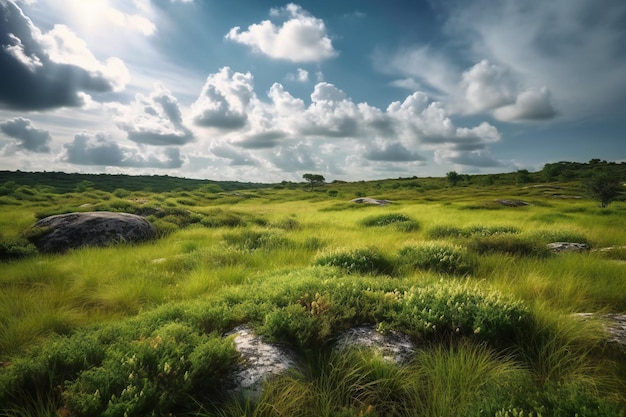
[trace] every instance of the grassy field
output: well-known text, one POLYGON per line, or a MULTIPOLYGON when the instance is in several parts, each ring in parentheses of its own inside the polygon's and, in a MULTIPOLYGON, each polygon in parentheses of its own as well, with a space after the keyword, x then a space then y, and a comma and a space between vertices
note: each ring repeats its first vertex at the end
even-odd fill
POLYGON ((594 249, 626 245, 626 201, 616 201, 604 209, 587 197, 581 181, 518 184, 512 181, 485 181, 480 177, 452 188, 442 177, 327 184, 310 190, 303 184, 285 183, 266 188, 224 192, 213 186, 162 192, 88 189, 61 193, 49 186, 13 185, 0 196, 0 416, 184 415, 207 416, 623 416, 626 409, 626 354, 607 341, 600 319, 581 320, 573 313, 626 313, 626 249, 554 255, 546 251, 546 243, 560 241, 587 243, 594 249), (144 244, 79 249, 62 255, 38 255, 27 239, 36 220, 51 214, 95 210, 121 211, 147 215, 159 231, 160 239, 144 244), (232 340, 221 335, 245 322, 269 340, 287 343, 301 356, 301 369, 268 381, 260 399, 230 398, 222 387, 227 369, 239 359, 232 340), (334 352, 332 342, 341 331, 368 322, 382 332, 396 330, 407 334, 419 347, 408 365, 389 363, 371 351, 334 352), (388 206, 359 205, 348 201, 361 195, 394 201, 388 206), (524 200, 530 206, 502 207, 495 199, 524 200))

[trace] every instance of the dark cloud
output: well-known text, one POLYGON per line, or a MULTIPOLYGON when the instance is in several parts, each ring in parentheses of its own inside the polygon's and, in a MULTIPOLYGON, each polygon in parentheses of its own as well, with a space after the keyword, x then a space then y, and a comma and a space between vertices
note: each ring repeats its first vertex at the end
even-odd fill
MULTIPOLYGON (((81 106, 84 102, 80 92, 106 92, 114 90, 118 84, 114 74, 108 72, 108 68, 104 65, 98 70, 84 68, 76 64, 71 64, 60 59, 53 60, 50 50, 52 43, 57 49, 63 48, 63 38, 69 36, 75 36, 66 28, 57 28, 45 35, 41 32, 13 1, 0 1, 0 68, 2 69, 0 77, 0 106, 22 110, 42 110, 68 106, 72 107, 81 106)), ((118 59, 115 64, 124 68, 122 72, 127 70, 118 59)))
POLYGON ((142 168, 164 168, 169 169, 181 167, 183 163, 178 149, 174 148, 169 148, 164 150, 163 154, 159 156, 152 154, 145 156, 139 153, 137 149, 121 146, 116 142, 111 139, 106 137, 103 133, 99 133, 92 135, 82 133, 74 136, 74 139, 72 143, 65 145, 66 152, 64 160, 73 164, 82 165, 108 166, 142 168))
POLYGON ((403 162, 418 161, 422 161, 426 159, 416 153, 409 150, 399 143, 392 143, 379 148, 373 148, 367 151, 364 155, 365 158, 371 161, 403 162))
POLYGON ((50 144, 52 137, 48 131, 36 128, 32 124, 31 120, 25 119, 21 117, 17 117, 0 123, 0 130, 6 135, 19 141, 18 148, 34 152, 45 153, 50 152, 50 144))

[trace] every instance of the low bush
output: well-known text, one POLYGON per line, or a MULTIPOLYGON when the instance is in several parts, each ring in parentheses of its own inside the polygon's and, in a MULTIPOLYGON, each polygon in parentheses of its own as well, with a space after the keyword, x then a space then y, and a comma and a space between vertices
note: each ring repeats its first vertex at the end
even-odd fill
POLYGON ((590 242, 588 238, 581 233, 567 230, 559 230, 552 229, 548 230, 538 230, 531 232, 527 234, 528 238, 534 241, 537 241, 545 244, 553 242, 571 242, 589 244, 590 242))
POLYGON ((400 249, 398 253, 398 261, 399 265, 428 270, 440 273, 449 274, 466 274, 471 272, 473 268, 473 263, 465 249, 459 246, 440 242, 429 242, 422 244, 414 244, 406 246, 400 249))
POLYGON ((37 254, 37 248, 32 244, 27 242, 19 241, 4 241, 0 240, 0 261, 6 261, 20 259, 32 256, 37 254))
POLYGON ((212 211, 205 216, 200 222, 203 226, 211 228, 228 227, 232 227, 245 226, 246 223, 242 216, 238 213, 231 212, 218 209, 212 211))
POLYGON ((248 230, 238 233, 227 233, 223 235, 223 239, 230 245, 240 249, 251 251, 261 249, 269 250, 293 246, 293 242, 279 233, 266 231, 255 231, 248 230))
POLYGON ((317 256, 314 262, 315 265, 338 267, 349 273, 366 274, 389 274, 393 271, 393 266, 391 262, 377 250, 372 248, 360 248, 362 249, 344 250, 336 250, 331 252, 323 253, 317 256))
POLYGON ((282 219, 272 224, 273 227, 279 228, 285 230, 298 230, 302 228, 302 227, 301 223, 297 220, 291 217, 287 217, 287 218, 282 219))
POLYGON ((432 239, 459 238, 468 238, 476 236, 488 236, 510 234, 516 234, 521 233, 519 229, 513 226, 473 226, 462 228, 449 225, 442 225, 431 228, 428 232, 428 236, 432 239))
POLYGON ((114 416, 137 415, 165 415, 180 408, 185 409, 190 398, 197 395, 206 397, 216 387, 220 386, 225 372, 235 361, 238 355, 231 340, 212 335, 198 334, 196 330, 182 323, 167 323, 154 331, 151 335, 135 340, 110 345, 106 350, 101 365, 81 371, 76 379, 66 385, 63 395, 65 405, 72 415, 81 416, 108 415, 114 416))
POLYGON ((409 232, 414 231, 419 229, 419 225, 417 221, 406 215, 399 213, 389 213, 387 214, 372 216, 366 218, 361 221, 361 225, 368 227, 375 227, 392 226, 400 231, 409 232))
POLYGON ((533 240, 529 238, 509 235, 495 235, 493 236, 477 237, 470 241, 468 247, 479 254, 487 254, 491 253, 512 255, 517 256, 523 256, 546 257, 550 255, 549 251, 543 243, 533 240))

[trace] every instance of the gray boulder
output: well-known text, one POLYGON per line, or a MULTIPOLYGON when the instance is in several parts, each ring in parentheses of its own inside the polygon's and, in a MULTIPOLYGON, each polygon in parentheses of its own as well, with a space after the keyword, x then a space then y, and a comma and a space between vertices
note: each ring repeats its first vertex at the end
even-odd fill
POLYGON ((42 253, 62 253, 70 249, 88 246, 105 246, 117 243, 129 243, 140 242, 156 238, 157 234, 153 225, 142 217, 133 214, 106 212, 77 212, 46 217, 35 224, 35 228, 43 228, 45 232, 33 242, 42 253))

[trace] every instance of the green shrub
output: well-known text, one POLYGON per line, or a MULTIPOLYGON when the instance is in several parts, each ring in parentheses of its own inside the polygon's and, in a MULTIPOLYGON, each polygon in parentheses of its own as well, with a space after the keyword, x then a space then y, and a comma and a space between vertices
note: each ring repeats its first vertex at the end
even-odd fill
POLYGON ((327 253, 323 253, 317 256, 314 262, 314 265, 339 267, 349 273, 366 274, 388 274, 392 272, 393 266, 391 262, 377 250, 372 248, 361 248, 363 249, 343 250, 338 250, 327 253))
POLYGON ((597 395, 594 388, 578 383, 566 383, 558 385, 551 385, 532 395, 526 394, 522 399, 518 400, 518 404, 495 411, 495 417, 540 417, 544 416, 559 417, 624 417, 624 410, 615 402, 597 395))
POLYGON ((120 199, 129 197, 131 195, 131 191, 125 189, 119 188, 117 189, 115 189, 112 193, 114 196, 120 198, 120 199))
POLYGON ((431 228, 428 233, 428 236, 433 239, 458 238, 468 238, 476 236, 488 236, 508 234, 516 234, 520 233, 519 229, 513 226, 473 226, 462 228, 449 225, 442 225, 431 228))
POLYGON ((259 249, 263 249, 270 250, 294 245, 290 240, 278 233, 273 232, 244 230, 246 231, 238 233, 228 233, 223 235, 224 240, 229 244, 239 249, 247 250, 251 251, 259 249))
POLYGON ((279 228, 285 230, 297 230, 302 228, 302 227, 301 223, 297 220, 291 217, 287 217, 287 218, 282 219, 272 224, 273 227, 279 228))
POLYGON ((27 242, 11 241, 0 241, 0 261, 4 261, 11 260, 20 259, 32 256, 37 254, 36 247, 32 244, 27 242))
POLYGON ((76 416, 108 415, 112 416, 139 415, 166 415, 177 408, 184 407, 193 394, 208 395, 211 387, 219 386, 225 370, 234 363, 237 355, 231 340, 219 337, 198 334, 195 329, 179 323, 168 323, 157 329, 148 337, 112 345, 106 350, 105 357, 101 365, 82 371, 75 380, 67 384, 63 396, 66 407, 76 416))
POLYGON ((406 215, 399 213, 391 213, 368 217, 362 220, 361 224, 366 227, 374 227, 393 226, 400 231, 410 232, 419 229, 419 225, 417 221, 406 215))
POLYGON ((544 244, 537 242, 532 239, 509 235, 492 235, 494 236, 476 237, 469 244, 470 249, 480 254, 484 254, 495 253, 512 255, 517 256, 526 256, 545 257, 551 254, 544 244))
POLYGON ((472 262, 465 249, 459 246, 440 242, 431 242, 422 244, 415 244, 403 247, 398 253, 398 264, 405 265, 415 268, 424 269, 446 274, 465 274, 473 271, 472 262))
POLYGON ((531 232, 527 235, 530 240, 541 242, 545 244, 553 242, 571 242, 589 244, 590 242, 586 236, 581 233, 565 230, 557 230, 551 229, 549 230, 539 230, 531 232))
POLYGON ((220 209, 214 209, 205 215, 200 222, 203 226, 212 228, 225 227, 232 227, 245 226, 246 223, 241 214, 220 209))

